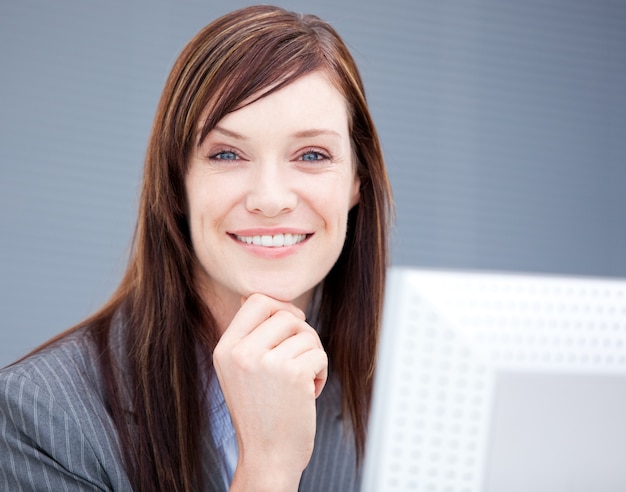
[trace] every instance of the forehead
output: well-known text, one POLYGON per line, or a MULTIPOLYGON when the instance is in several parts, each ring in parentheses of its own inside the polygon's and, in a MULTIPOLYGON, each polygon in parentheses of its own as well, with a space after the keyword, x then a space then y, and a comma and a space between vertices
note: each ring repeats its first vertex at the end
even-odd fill
POLYGON ((275 91, 263 96, 254 95, 248 100, 243 102, 239 108, 229 113, 217 123, 220 127, 240 131, 257 129, 260 122, 265 129, 286 125, 294 132, 305 132, 314 128, 329 129, 347 136, 349 125, 349 114, 347 104, 343 95, 324 72, 318 71, 303 76, 275 91))

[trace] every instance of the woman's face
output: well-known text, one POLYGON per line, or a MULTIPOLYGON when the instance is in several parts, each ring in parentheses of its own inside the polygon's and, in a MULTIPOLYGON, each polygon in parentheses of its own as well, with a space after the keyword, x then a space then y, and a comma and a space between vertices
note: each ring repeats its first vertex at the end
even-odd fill
POLYGON ((356 176, 349 130, 347 106, 341 94, 321 72, 315 72, 299 79, 274 93, 229 114, 221 120, 191 156, 186 182, 192 244, 201 269, 200 287, 211 308, 239 305, 242 297, 262 293, 280 300, 293 302, 304 309, 314 288, 326 275, 337 260, 345 240, 348 212, 359 200, 359 181, 356 176))

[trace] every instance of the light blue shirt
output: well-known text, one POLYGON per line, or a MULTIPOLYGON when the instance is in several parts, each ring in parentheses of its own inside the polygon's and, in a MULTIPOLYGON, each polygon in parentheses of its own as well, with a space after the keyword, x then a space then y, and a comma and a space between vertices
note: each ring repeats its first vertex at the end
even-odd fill
POLYGON ((209 400, 209 425, 215 444, 217 453, 220 457, 221 473, 228 490, 232 482, 238 458, 238 449, 235 431, 218 379, 214 371, 212 371, 209 380, 208 396, 209 400))

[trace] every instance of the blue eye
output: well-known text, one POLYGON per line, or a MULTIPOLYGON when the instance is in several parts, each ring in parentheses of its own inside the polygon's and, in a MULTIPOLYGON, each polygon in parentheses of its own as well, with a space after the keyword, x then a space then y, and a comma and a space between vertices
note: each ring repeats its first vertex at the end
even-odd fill
POLYGON ((301 160, 306 161, 312 162, 315 161, 326 160, 330 158, 328 156, 317 151, 307 151, 301 156, 301 160))
POLYGON ((222 160, 237 160, 238 158, 237 154, 235 152, 231 151, 222 151, 215 154, 210 157, 211 159, 222 160))

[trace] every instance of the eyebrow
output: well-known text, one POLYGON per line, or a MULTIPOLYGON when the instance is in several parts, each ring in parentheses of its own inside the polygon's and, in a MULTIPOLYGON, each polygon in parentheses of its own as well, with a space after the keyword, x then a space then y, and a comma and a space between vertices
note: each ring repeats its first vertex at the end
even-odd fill
MULTIPOLYGON (((340 133, 336 131, 328 129, 316 129, 314 128, 295 132, 292 136, 296 138, 309 138, 316 137, 322 135, 327 135, 337 137, 341 137, 340 133)), ((220 126, 216 125, 213 130, 226 136, 235 139, 244 141, 249 139, 247 137, 238 133, 220 126)))
POLYGON ((235 132, 222 127, 218 125, 217 125, 212 129, 228 137, 230 137, 239 140, 247 140, 247 137, 235 132))
POLYGON ((309 138, 318 136, 322 135, 326 135, 338 137, 342 137, 340 133, 336 131, 328 129, 308 129, 310 130, 305 130, 294 133, 293 136, 297 138, 309 138))

